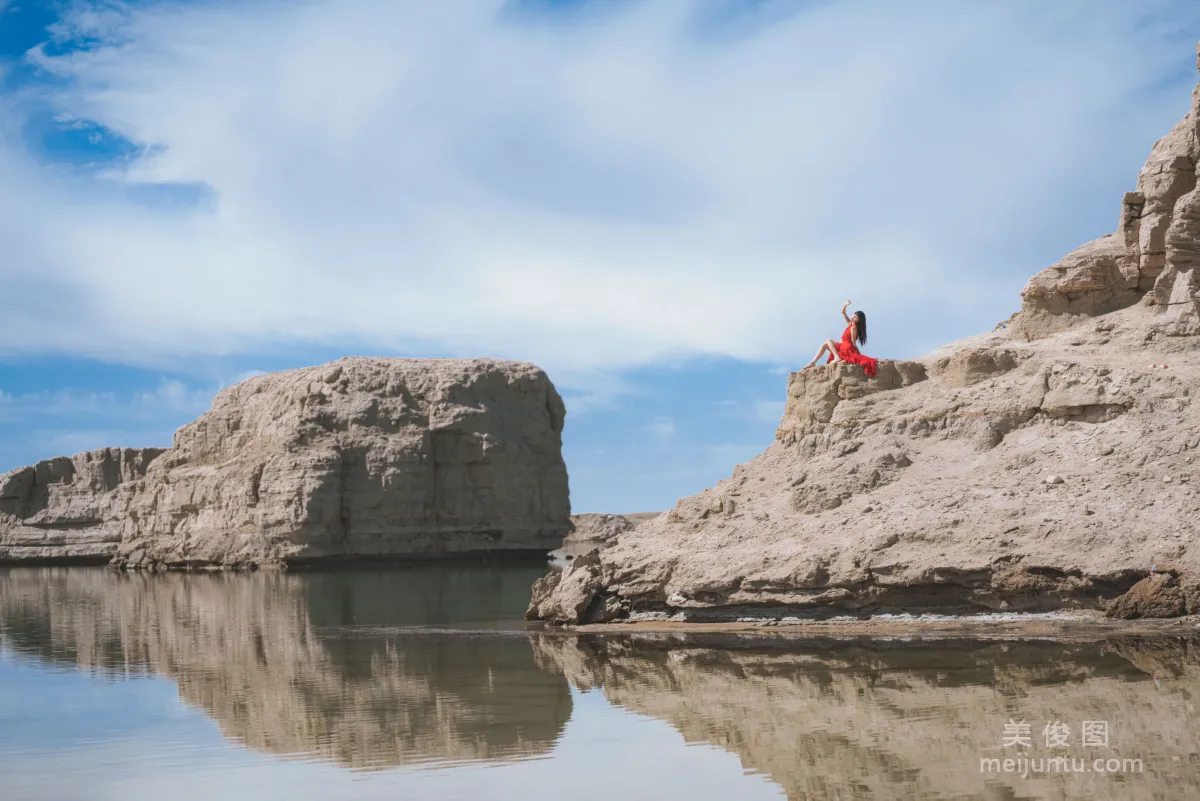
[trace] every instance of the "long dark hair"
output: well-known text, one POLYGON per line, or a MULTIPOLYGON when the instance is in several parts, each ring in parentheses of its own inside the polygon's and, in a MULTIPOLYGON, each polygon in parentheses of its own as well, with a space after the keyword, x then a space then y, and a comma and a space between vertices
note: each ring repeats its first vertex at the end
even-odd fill
POLYGON ((859 311, 854 312, 854 317, 856 321, 857 329, 857 338, 860 345, 865 345, 867 341, 867 318, 865 312, 859 311))

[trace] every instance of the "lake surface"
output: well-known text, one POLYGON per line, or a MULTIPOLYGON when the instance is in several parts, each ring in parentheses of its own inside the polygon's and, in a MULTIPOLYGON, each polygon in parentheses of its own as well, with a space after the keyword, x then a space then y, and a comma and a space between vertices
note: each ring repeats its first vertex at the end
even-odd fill
POLYGON ((122 575, 99 569, 0 569, 0 800, 325 799, 690 799, 1200 799, 1200 640, 1128 639, 1091 644, 776 638, 721 635, 596 637, 526 631, 522 616, 537 567, 428 566, 379 572, 122 575))

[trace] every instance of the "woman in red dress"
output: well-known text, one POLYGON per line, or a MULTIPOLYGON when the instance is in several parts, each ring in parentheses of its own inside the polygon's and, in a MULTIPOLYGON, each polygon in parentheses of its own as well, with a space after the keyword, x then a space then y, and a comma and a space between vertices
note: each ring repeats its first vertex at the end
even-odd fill
POLYGON ((861 354, 856 344, 865 345, 867 341, 867 319, 864 311, 856 311, 852 317, 846 315, 846 310, 851 303, 847 300, 842 309, 842 314, 848 325, 843 334, 840 343, 830 339, 824 342, 814 358, 804 369, 811 367, 825 354, 829 353, 827 362, 842 361, 862 366, 866 375, 873 378, 876 374, 877 360, 861 354))

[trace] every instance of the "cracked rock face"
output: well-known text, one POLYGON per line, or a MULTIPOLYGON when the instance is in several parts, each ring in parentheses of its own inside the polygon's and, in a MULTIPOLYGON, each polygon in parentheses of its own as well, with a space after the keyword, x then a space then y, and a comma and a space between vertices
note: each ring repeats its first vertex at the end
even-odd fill
POLYGON ((45 461, 0 476, 0 562, 107 562, 115 553, 121 541, 123 509, 120 494, 121 488, 144 477, 149 465, 166 450, 153 448, 137 449, 108 448, 45 461))
POLYGON ((1089 244, 1029 281, 1013 324, 949 345, 915 361, 882 361, 873 381, 852 365, 832 364, 789 375, 785 410, 773 444, 720 483, 610 541, 584 566, 567 568, 553 588, 545 584, 530 614, 563 624, 657 613, 702 620, 745 617, 824 616, 891 611, 971 612, 1106 608, 1149 574, 1151 566, 1179 578, 1181 603, 1144 603, 1140 593, 1124 603, 1142 614, 1199 612, 1192 589, 1200 584, 1200 412, 1195 405, 1200 379, 1200 336, 1195 299, 1200 266, 1200 197, 1195 188, 1200 104, 1155 147, 1134 194, 1126 197, 1122 232, 1089 244))
POLYGON ((1013 326, 1015 332, 1031 340, 1086 322, 1089 318, 1130 306, 1145 297, 1155 306, 1161 318, 1159 328, 1165 335, 1192 336, 1200 332, 1200 190, 1196 185, 1200 166, 1200 87, 1196 88, 1190 110, 1168 135, 1157 141, 1138 177, 1136 191, 1126 193, 1122 204, 1118 231, 1082 246, 1030 279, 1022 293, 1022 309, 1013 326))
POLYGON ((543 619, 570 624, 646 613, 679 614, 694 620, 906 611, 969 612, 1104 608, 1149 573, 1151 564, 1191 581, 1200 576, 1200 413, 1195 406, 1200 377, 1200 338, 1163 336, 1154 309, 1140 304, 1032 343, 1003 331, 975 337, 898 367, 913 381, 867 382, 852 366, 836 364, 791 374, 787 408, 774 444, 713 487, 608 542, 577 578, 571 566, 532 610, 543 619))
POLYGON ((70 559, 88 543, 88 554, 125 567, 252 566, 340 559, 433 556, 476 551, 547 550, 558 546, 570 527, 567 476, 561 453, 564 405, 545 373, 531 365, 491 360, 350 358, 326 365, 255 377, 219 393, 210 412, 179 430, 170 451, 104 451, 27 468, 0 479, 0 560, 70 559), (124 460, 100 482, 79 466, 117 458, 124 460))

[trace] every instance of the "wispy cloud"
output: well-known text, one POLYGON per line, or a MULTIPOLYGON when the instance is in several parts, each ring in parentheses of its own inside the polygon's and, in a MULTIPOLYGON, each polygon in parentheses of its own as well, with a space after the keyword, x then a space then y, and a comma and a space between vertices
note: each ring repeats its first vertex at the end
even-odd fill
POLYGON ((1077 242, 1114 226, 1121 189, 1129 188, 1150 145, 1187 107, 1189 45, 1200 25, 1195 4, 1106 2, 727 4, 704 0, 598 3, 564 26, 500 1, 314 0, 306 3, 80 4, 55 31, 62 44, 86 35, 88 48, 34 52, 33 61, 59 78, 0 111, 0 282, 21 301, 0 317, 0 353, 57 352, 131 361, 254 351, 275 342, 361 341, 379 348, 512 357, 600 375, 659 360, 703 354, 792 363, 826 337, 846 294, 872 313, 872 341, 891 356, 913 351, 947 334, 979 331, 1010 311, 1024 277, 1077 242), (16 135, 24 110, 44 107, 133 143, 133 151, 101 172, 70 172, 34 159, 16 135), (186 203, 162 203, 162 187, 179 189, 186 203))
POLYGON ((0 472, 47 458, 105 447, 170 447, 175 429, 208 410, 217 387, 193 386, 176 379, 164 379, 153 390, 128 392, 65 390, 17 393, 0 390, 0 472))

